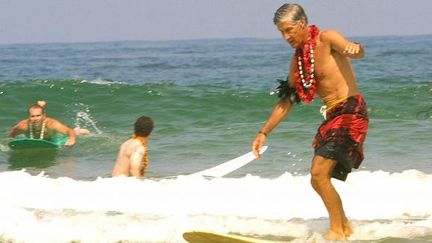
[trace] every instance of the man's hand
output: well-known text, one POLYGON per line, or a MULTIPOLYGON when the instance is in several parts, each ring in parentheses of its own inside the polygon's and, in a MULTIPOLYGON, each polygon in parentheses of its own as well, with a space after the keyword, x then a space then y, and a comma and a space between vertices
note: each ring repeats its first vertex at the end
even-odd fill
POLYGON ((75 145, 76 141, 75 138, 70 138, 65 142, 65 146, 71 147, 71 146, 75 145))
POLYGON ((266 139, 266 135, 263 133, 258 133, 255 138, 252 144, 252 151, 256 158, 259 159, 260 157, 260 149, 263 145, 264 144, 266 139))
POLYGON ((343 52, 344 54, 355 55, 360 53, 361 47, 359 43, 353 42, 349 42, 346 46, 343 52))

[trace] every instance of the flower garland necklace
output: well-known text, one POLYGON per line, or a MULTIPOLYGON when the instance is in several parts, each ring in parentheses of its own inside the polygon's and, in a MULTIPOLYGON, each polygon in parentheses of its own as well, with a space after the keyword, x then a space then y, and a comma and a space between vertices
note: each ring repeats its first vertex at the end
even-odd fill
MULTIPOLYGON (((29 120, 29 135, 31 139, 34 139, 34 134, 33 125, 29 120)), ((44 138, 44 134, 46 121, 44 120, 42 123, 40 135, 39 139, 43 139, 44 138)))
POLYGON ((298 93, 301 100, 305 103, 310 103, 315 97, 317 93, 317 89, 316 84, 317 84, 317 80, 314 74, 314 67, 315 63, 314 54, 314 49, 316 45, 316 40, 319 34, 319 30, 317 26, 311 24, 308 28, 308 38, 307 43, 301 48, 296 49, 295 55, 297 59, 298 67, 298 71, 295 72, 296 82, 296 89, 298 93))

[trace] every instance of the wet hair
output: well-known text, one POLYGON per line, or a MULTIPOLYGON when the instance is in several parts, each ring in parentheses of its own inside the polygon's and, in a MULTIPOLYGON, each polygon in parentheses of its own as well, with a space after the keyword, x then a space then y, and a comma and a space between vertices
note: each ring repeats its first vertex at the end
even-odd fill
POLYGON ((273 21, 275 25, 276 25, 283 21, 287 21, 292 23, 295 24, 299 24, 299 23, 302 19, 304 20, 306 25, 308 24, 308 19, 306 14, 303 8, 298 4, 284 4, 275 12, 273 21))
POLYGON ((45 115, 45 110, 44 106, 42 106, 38 104, 32 104, 32 105, 28 107, 28 112, 30 115, 30 110, 33 109, 40 109, 42 110, 42 114, 45 115))
POLYGON ((150 117, 144 116, 140 116, 136 121, 134 125, 135 135, 144 137, 149 136, 153 129, 154 124, 152 119, 150 117))

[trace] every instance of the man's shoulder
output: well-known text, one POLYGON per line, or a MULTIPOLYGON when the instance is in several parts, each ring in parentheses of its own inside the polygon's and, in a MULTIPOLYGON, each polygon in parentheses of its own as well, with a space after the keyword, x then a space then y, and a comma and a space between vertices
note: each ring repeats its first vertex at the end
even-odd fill
POLYGON ((50 117, 46 117, 45 120, 47 123, 58 123, 59 121, 57 119, 50 117))
POLYGON ((46 117, 45 119, 47 127, 50 128, 57 128, 65 124, 62 123, 62 122, 54 118, 50 117, 46 117))
POLYGON ((134 149, 138 147, 142 147, 142 144, 137 140, 133 138, 131 138, 127 140, 122 143, 121 147, 125 148, 134 149))
POLYGON ((29 123, 28 119, 24 119, 24 120, 19 121, 15 126, 16 129, 20 129, 25 130, 28 128, 28 121, 29 123))
POLYGON ((335 38, 342 36, 338 31, 331 29, 320 30, 320 37, 319 35, 320 41, 322 41, 327 42, 335 38))
POLYGON ((45 125, 49 128, 50 128, 57 124, 57 120, 54 119, 50 117, 46 117, 44 121, 45 121, 45 125))
POLYGON ((19 126, 20 126, 24 125, 27 126, 29 121, 28 119, 24 119, 20 121, 16 124, 19 126))
POLYGON ((132 137, 131 139, 130 137, 129 139, 125 141, 120 145, 123 147, 129 146, 133 141, 132 137))
POLYGON ((132 155, 133 153, 138 152, 144 151, 144 146, 138 141, 136 139, 130 138, 122 143, 120 147, 121 151, 128 155, 132 155))

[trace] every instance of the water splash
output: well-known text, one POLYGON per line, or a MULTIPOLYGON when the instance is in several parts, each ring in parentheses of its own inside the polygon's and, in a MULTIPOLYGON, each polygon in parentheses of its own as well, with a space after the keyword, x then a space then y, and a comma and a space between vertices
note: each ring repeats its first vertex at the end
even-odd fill
POLYGON ((0 144, 0 151, 3 152, 8 152, 10 149, 6 146, 2 144, 0 144))
POLYGON ((81 111, 77 112, 75 121, 74 125, 78 128, 86 128, 95 131, 96 134, 102 134, 102 131, 97 127, 95 119, 92 118, 88 108, 87 107, 86 111, 81 111))

